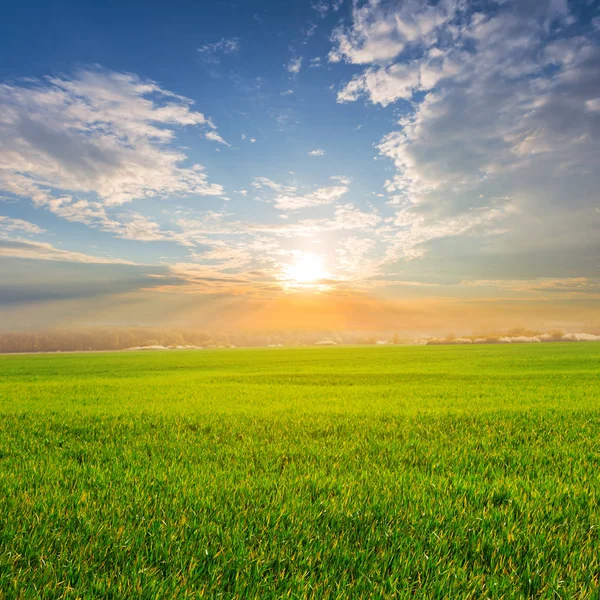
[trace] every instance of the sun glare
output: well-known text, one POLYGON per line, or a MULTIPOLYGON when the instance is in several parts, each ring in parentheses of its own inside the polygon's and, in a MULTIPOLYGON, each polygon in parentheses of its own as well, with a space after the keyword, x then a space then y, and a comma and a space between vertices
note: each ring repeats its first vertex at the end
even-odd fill
POLYGON ((287 280, 294 284, 306 285, 316 283, 320 280, 327 278, 328 274, 324 266, 322 258, 315 254, 311 253, 299 253, 295 258, 294 263, 286 267, 284 272, 287 280))

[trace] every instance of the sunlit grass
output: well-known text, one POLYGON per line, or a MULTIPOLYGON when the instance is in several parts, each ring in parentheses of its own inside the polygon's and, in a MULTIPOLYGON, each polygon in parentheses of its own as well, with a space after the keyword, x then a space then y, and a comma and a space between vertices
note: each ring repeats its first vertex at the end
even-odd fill
POLYGON ((453 598, 595 598, 600 576, 600 380, 599 375, 600 343, 520 346, 244 350, 0 357, 0 598, 342 598, 346 597, 453 598))

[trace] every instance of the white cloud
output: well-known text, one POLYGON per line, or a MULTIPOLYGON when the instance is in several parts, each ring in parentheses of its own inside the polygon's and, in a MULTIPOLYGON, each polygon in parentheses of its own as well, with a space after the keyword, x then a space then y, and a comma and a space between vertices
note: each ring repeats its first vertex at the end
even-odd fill
POLYGON ((343 195, 349 191, 349 188, 345 186, 331 186, 318 189, 310 193, 303 195, 280 195, 275 198, 275 207, 281 210, 294 211, 306 208, 333 203, 340 199, 343 195))
POLYGON ((117 214, 117 219, 104 224, 103 230, 114 232, 116 236, 121 238, 142 241, 157 241, 170 239, 169 232, 163 231, 160 225, 151 219, 138 213, 132 212, 117 214))
POLYGON ((268 188, 276 192, 281 193, 292 193, 296 191, 296 187, 288 185, 278 183, 266 177, 255 177, 253 180, 251 185, 256 189, 268 188))
POLYGON ((470 13, 463 2, 447 0, 436 3, 368 2, 354 5, 352 27, 335 31, 331 59, 366 65, 365 69, 342 87, 337 101, 350 102, 363 97, 384 107, 400 100, 409 101, 394 131, 384 136, 377 147, 381 155, 392 160, 398 172, 386 184, 386 190, 395 194, 389 204, 400 209, 387 239, 389 261, 425 256, 431 241, 447 238, 504 236, 505 243, 494 246, 499 253, 546 243, 550 236, 559 239, 566 255, 585 244, 592 244, 592 211, 598 202, 591 190, 600 188, 600 129, 596 109, 600 92, 600 75, 596 67, 600 56, 597 40, 582 34, 558 39, 553 27, 572 22, 566 2, 503 2, 490 14, 470 13), (579 231, 577 238, 568 236, 568 231, 579 231), (544 213, 544 225, 538 217, 544 213))
POLYGON ((345 61, 353 64, 386 63, 397 57, 407 45, 417 43, 421 45, 430 46, 436 39, 436 31, 454 17, 459 2, 451 0, 442 0, 434 5, 418 0, 408 0, 402 3, 387 1, 369 1, 362 5, 356 2, 353 4, 352 15, 353 25, 349 28, 341 27, 335 30, 332 38, 335 45, 328 57, 331 62, 345 61))
POLYGON ((373 103, 378 103, 385 106, 401 98, 410 99, 412 95, 419 87, 419 71, 410 65, 397 64, 386 68, 369 68, 362 74, 354 77, 337 95, 338 102, 349 102, 357 100, 362 94, 366 94, 373 103))
POLYGON ((331 176, 330 179, 334 181, 336 181, 343 185, 348 185, 352 182, 351 178, 344 176, 331 176))
POLYGON ((350 203, 337 206, 335 212, 335 218, 325 225, 325 230, 371 230, 380 223, 381 217, 375 212, 368 213, 360 210, 350 203))
POLYGON ((309 38, 313 36, 317 30, 318 29, 318 25, 314 23, 308 27, 308 29, 302 31, 305 36, 305 39, 303 43, 306 44, 309 38))
POLYGON ((321 18, 325 18, 330 11, 335 12, 339 11, 339 10, 342 5, 344 0, 334 0, 330 1, 326 0, 319 0, 311 5, 313 10, 315 10, 321 18))
POLYGON ((402 229, 388 242, 387 259, 394 261, 401 259, 410 260, 423 257, 426 251, 423 246, 428 241, 469 234, 483 234, 497 229, 497 222, 503 219, 510 213, 510 209, 486 208, 443 219, 437 219, 433 222, 425 216, 420 215, 410 207, 397 213, 394 224, 402 229))
POLYGON ((595 112, 599 112, 600 110, 600 98, 595 98, 587 100, 585 104, 588 111, 595 112))
POLYGON ((0 236, 16 232, 22 232, 28 234, 39 234, 45 231, 33 223, 21 219, 8 217, 4 216, 0 216, 0 236))
POLYGON ((223 144, 227 146, 231 146, 215 131, 210 131, 205 134, 206 139, 217 142, 223 144))
POLYGON ((371 237, 359 237, 351 236, 341 240, 338 244, 336 250, 337 257, 336 266, 336 271, 339 277, 351 280, 360 280, 373 278, 377 274, 378 268, 377 259, 373 258, 376 241, 371 237))
POLYGON ((190 256, 194 262, 211 266, 219 271, 237 269, 245 266, 252 262, 252 256, 246 247, 230 243, 226 243, 219 241, 213 241, 211 245, 211 249, 203 252, 193 252, 190 256))
POLYGON ((309 152, 308 151, 308 156, 314 157, 318 157, 326 155, 325 154, 325 150, 321 149, 315 149, 309 152))
POLYGON ((318 13, 321 18, 324 18, 327 14, 329 10, 329 5, 325 0, 321 0, 312 4, 312 8, 318 13))
POLYGON ((458 72, 459 68, 457 63, 451 58, 437 52, 431 52, 421 60, 403 64, 399 63, 384 67, 374 67, 366 69, 362 74, 357 75, 338 92, 337 101, 341 103, 354 101, 364 94, 372 103, 386 106, 400 99, 410 100, 415 92, 431 90, 442 80, 450 77, 458 72))
POLYGON ((303 60, 303 58, 301 57, 295 57, 297 58, 292 58, 286 65, 286 69, 291 73, 294 75, 300 72, 303 60))
POLYGON ((117 205, 138 198, 187 195, 223 195, 221 185, 209 183, 202 165, 184 166, 185 154, 167 145, 175 136, 174 127, 197 126, 214 133, 214 124, 204 114, 191 110, 191 101, 159 87, 156 83, 143 80, 134 75, 102 71, 81 71, 73 78, 52 78, 20 85, 0 85, 0 188, 17 195, 30 197, 39 204, 46 204, 57 193, 95 193, 104 204, 117 205))
POLYGON ((0 240, 0 256, 8 258, 23 258, 27 259, 82 263, 93 264, 111 264, 134 265, 130 261, 93 256, 83 253, 59 249, 48 243, 36 242, 25 240, 11 240, 6 242, 0 240))
MULTIPOLYGON (((86 225, 92 228, 112 233, 119 238, 142 241, 153 241, 166 240, 178 243, 185 243, 174 232, 163 229, 157 222, 150 218, 134 211, 125 211, 120 208, 112 215, 107 212, 107 207, 101 203, 80 199, 75 199, 70 196, 63 196, 56 198, 48 198, 44 206, 55 215, 67 221, 86 225)), ((31 233, 38 233, 30 223, 30 229, 22 229, 31 233)), ((21 220, 16 219, 16 224, 10 225, 14 230, 21 220)), ((0 232, 2 228, 2 223, 0 219, 0 232)))
POLYGON ((208 63, 214 64, 218 64, 220 61, 219 55, 227 55, 236 54, 240 50, 239 38, 233 38, 227 39, 223 38, 217 42, 206 44, 198 48, 198 52, 202 55, 203 60, 208 63))

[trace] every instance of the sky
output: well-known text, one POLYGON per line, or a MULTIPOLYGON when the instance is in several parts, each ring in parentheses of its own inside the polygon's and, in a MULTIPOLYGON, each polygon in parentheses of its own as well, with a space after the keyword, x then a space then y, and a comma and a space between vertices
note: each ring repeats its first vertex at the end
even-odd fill
POLYGON ((6 5, 0 25, 0 330, 80 325, 181 325, 199 327, 389 329, 420 332, 475 331, 513 326, 591 330, 600 328, 600 2, 585 0, 391 0, 285 0, 125 2, 35 2, 6 5))

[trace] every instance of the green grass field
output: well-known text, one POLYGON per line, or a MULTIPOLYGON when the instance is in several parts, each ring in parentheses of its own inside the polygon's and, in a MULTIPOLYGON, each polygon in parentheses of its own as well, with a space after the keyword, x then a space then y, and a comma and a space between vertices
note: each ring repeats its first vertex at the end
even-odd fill
POLYGON ((600 343, 526 345, 185 351, 181 352, 0 356, 0 598, 153 598, 600 598, 600 343))

